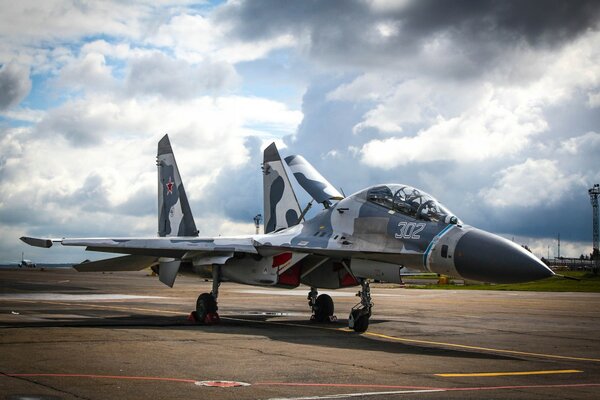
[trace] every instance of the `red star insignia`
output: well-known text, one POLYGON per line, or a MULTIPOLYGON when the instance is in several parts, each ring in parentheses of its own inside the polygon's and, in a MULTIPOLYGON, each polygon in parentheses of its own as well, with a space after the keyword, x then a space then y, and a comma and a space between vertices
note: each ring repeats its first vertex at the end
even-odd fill
POLYGON ((172 194, 173 190, 173 186, 174 184, 170 176, 169 179, 167 183, 166 184, 167 190, 167 194, 172 194))

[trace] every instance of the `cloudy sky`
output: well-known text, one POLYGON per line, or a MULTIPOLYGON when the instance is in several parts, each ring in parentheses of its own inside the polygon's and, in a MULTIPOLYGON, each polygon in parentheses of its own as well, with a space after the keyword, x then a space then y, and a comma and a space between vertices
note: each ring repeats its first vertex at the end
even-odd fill
POLYGON ((376 183, 396 182, 414 185, 434 195, 467 223, 529 245, 538 256, 556 255, 556 235, 562 236, 561 255, 577 256, 591 251, 591 208, 586 189, 600 182, 600 3, 592 1, 404 1, 376 0, 179 2, 175 1, 0 1, 0 263, 19 260, 22 252, 36 261, 75 261, 95 257, 78 249, 34 249, 18 242, 19 236, 152 236, 156 234, 156 141, 169 132, 201 235, 253 233, 252 217, 262 211, 261 150, 275 139, 283 154, 301 154, 347 194, 376 183))

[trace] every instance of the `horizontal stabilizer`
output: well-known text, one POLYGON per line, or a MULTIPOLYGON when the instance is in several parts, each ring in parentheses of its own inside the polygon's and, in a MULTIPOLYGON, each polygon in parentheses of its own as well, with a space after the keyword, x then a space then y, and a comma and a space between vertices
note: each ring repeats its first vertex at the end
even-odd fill
POLYGON ((50 248, 52 245, 52 240, 48 239, 43 239, 28 237, 23 236, 19 239, 21 240, 27 244, 35 247, 50 248))
POLYGON ((157 257, 138 255, 128 255, 126 256, 118 257, 114 258, 82 263, 74 266, 75 269, 80 272, 87 272, 112 271, 110 272, 119 271, 137 271, 151 266, 156 263, 157 257))
POLYGON ((329 202, 329 200, 340 200, 345 197, 330 183, 305 159, 301 156, 297 155, 293 155, 285 158, 285 160, 297 181, 316 202, 321 203, 329 202))

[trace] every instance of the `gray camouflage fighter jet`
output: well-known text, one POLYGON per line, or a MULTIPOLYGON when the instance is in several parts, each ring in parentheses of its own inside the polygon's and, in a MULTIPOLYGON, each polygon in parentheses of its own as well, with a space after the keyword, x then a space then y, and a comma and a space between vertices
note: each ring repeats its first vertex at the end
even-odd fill
POLYGON ((120 257, 78 264, 74 267, 79 271, 113 271, 136 270, 152 267, 158 274, 161 282, 172 287, 178 273, 191 273, 199 277, 212 279, 212 292, 201 294, 197 300, 194 315, 198 323, 209 324, 218 321, 217 304, 219 284, 226 281, 291 289, 303 284, 311 288, 308 297, 313 321, 324 322, 334 319, 334 303, 328 294, 318 294, 317 290, 359 286, 360 302, 350 312, 349 327, 363 333, 368 327, 372 309, 369 280, 401 283, 401 271, 405 268, 479 281, 501 283, 524 282, 552 276, 553 272, 532 254, 520 246, 493 234, 466 225, 433 197, 418 189, 403 184, 381 184, 367 188, 349 196, 344 196, 301 156, 285 157, 285 163, 298 182, 323 209, 311 219, 304 219, 311 202, 305 209, 301 210, 286 171, 286 167, 274 143, 264 150, 263 174, 264 198, 264 234, 243 236, 202 238, 198 234, 168 136, 158 142, 158 237, 144 238, 84 238, 42 239, 27 237, 20 238, 30 245, 49 248, 56 242, 66 246, 84 246, 87 250, 125 254, 120 257))

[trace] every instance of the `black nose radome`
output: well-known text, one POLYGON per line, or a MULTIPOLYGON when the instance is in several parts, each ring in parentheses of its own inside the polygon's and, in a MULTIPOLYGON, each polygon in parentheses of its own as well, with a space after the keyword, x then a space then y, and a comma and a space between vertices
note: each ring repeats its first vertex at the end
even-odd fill
POLYGON ((555 275, 550 269, 531 253, 515 243, 485 231, 477 229, 473 229, 460 238, 455 248, 454 261, 457 272, 465 279, 496 283, 513 283, 526 282, 545 278, 555 275))

